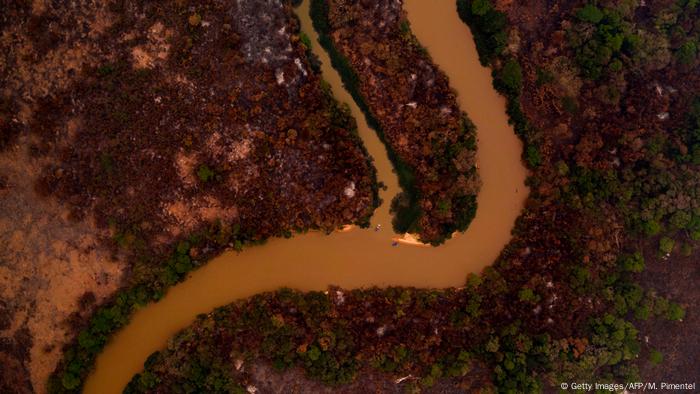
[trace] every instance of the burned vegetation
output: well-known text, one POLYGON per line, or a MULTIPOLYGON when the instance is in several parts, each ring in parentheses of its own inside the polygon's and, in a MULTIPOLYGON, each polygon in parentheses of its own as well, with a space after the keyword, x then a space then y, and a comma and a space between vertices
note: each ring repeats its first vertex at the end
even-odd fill
MULTIPOLYGON (((306 48, 299 42, 298 25, 285 5, 207 3, 181 8, 176 4, 125 4, 113 29, 128 27, 123 33, 113 32, 108 62, 84 70, 84 77, 70 90, 41 108, 34 127, 59 127, 71 121, 75 124, 71 144, 55 151, 57 158, 55 168, 47 168, 39 185, 40 192, 56 196, 71 205, 78 219, 91 208, 100 226, 111 226, 125 244, 142 243, 151 250, 180 235, 191 233, 204 223, 219 221, 226 227, 236 223, 251 241, 313 227, 330 231, 345 223, 366 221, 374 205, 372 172, 347 111, 336 103, 307 58, 306 48), (63 115, 63 108, 72 109, 69 119, 41 119, 63 115)), ((58 146, 60 141, 48 139, 47 145, 58 146)))
POLYGON ((187 272, 220 251, 312 229, 329 232, 347 223, 366 224, 378 201, 373 167, 356 133, 356 126, 347 109, 336 102, 300 38, 299 25, 287 2, 175 1, 37 2, 31 5, 25 2, 1 2, 0 30, 0 221, 0 240, 10 246, 0 253, 3 269, 0 284, 3 296, 2 349, 9 361, 0 376, 6 382, 26 380, 19 386, 41 391, 66 341, 85 345, 81 353, 70 360, 71 373, 58 384, 76 388, 110 332, 125 323, 135 305, 159 298, 166 288, 184 277, 187 272), (113 313, 97 327, 86 325, 87 317, 100 303, 113 313), (94 330, 76 340, 76 332, 87 327, 94 330), (119 300, 111 297, 119 286, 125 288, 119 300), (86 305, 78 299, 97 300, 86 305))
MULTIPOLYGON (((497 261, 479 276, 469 276, 463 288, 438 291, 394 288, 306 293, 282 290, 234 303, 200 318, 193 326, 179 334, 165 351, 153 355, 127 388, 131 392, 155 392, 177 386, 209 390, 219 387, 243 393, 268 384, 255 373, 260 362, 287 371, 301 368, 308 378, 338 387, 371 387, 369 368, 393 383, 387 391, 473 392, 476 388, 507 393, 555 392, 562 382, 583 381, 611 382, 693 380, 698 364, 697 241, 700 237, 700 142, 699 5, 694 1, 547 1, 521 2, 478 0, 459 0, 455 11, 470 26, 483 64, 492 68, 495 87, 507 98, 507 114, 525 145, 523 157, 533 173, 527 181, 532 191, 511 240, 497 261)), ((370 1, 356 1, 329 18, 331 24, 354 20, 356 8, 382 9, 370 1)), ((316 2, 327 11, 341 2, 316 2)), ((381 25, 382 19, 376 16, 370 22, 381 25)), ((334 43, 344 42, 331 34, 334 43)))
POLYGON ((476 197, 480 184, 475 162, 476 138, 473 124, 459 107, 446 75, 433 64, 429 56, 413 35, 400 2, 342 1, 313 0, 311 4, 311 14, 315 28, 319 31, 321 43, 329 53, 345 84, 387 146, 403 191, 392 203, 395 231, 417 233, 423 242, 438 244, 451 237, 452 233, 466 229, 476 213, 476 197))

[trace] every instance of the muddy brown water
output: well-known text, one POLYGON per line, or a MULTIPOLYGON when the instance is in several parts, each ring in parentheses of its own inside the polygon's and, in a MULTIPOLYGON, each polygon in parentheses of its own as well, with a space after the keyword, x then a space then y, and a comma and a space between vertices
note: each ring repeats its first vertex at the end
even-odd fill
POLYGON ((458 17, 453 0, 428 1, 422 0, 406 0, 404 5, 415 35, 428 50, 436 64, 449 76, 451 86, 457 91, 459 104, 477 126, 478 144, 477 160, 483 185, 478 197, 478 211, 469 229, 438 248, 403 245, 393 246, 388 203, 399 189, 384 147, 373 130, 368 127, 361 112, 344 89, 326 54, 318 44, 308 13, 308 0, 297 10, 303 29, 315 43, 313 49, 323 62, 322 75, 330 84, 337 99, 348 104, 358 122, 359 132, 377 168, 379 179, 389 187, 381 193, 384 203, 375 213, 371 225, 382 224, 382 230, 358 229, 326 235, 312 232, 289 239, 273 239, 263 246, 250 248, 240 253, 226 252, 191 274, 184 282, 173 287, 161 301, 147 306, 135 313, 130 323, 115 335, 97 360, 96 369, 85 384, 85 393, 120 393, 132 376, 140 371, 146 358, 166 345, 168 339, 191 323, 199 313, 207 313, 217 307, 261 292, 274 290, 284 286, 301 290, 324 290, 330 285, 352 288, 375 286, 409 286, 438 288, 462 285, 468 273, 479 272, 494 261, 511 236, 511 230, 528 194, 524 183, 527 173, 520 160, 522 145, 507 122, 504 99, 492 88, 490 71, 479 64, 476 49, 469 30, 458 17))

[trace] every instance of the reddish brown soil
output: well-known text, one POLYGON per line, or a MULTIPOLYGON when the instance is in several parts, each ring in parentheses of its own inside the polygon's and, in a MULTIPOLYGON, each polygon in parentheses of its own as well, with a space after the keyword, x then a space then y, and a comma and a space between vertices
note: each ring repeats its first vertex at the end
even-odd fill
POLYGON ((70 341, 92 309, 124 284, 142 279, 170 253, 178 240, 212 225, 238 232, 244 242, 314 228, 330 231, 343 224, 365 221, 376 205, 373 170, 355 132, 354 120, 329 96, 298 37, 298 23, 284 3, 156 1, 52 2, 38 0, 33 2, 0 1, 0 241, 5 245, 0 253, 0 330, 1 388, 43 390, 48 375, 55 367, 64 344, 70 341))
MULTIPOLYGON (((248 386, 257 388, 259 393, 272 394, 336 394, 374 393, 379 394, 404 394, 418 391, 417 378, 409 375, 397 379, 388 374, 384 374, 369 368, 358 373, 357 379, 347 385, 337 386, 328 386, 306 376, 300 368, 296 368, 281 372, 275 370, 269 365, 259 363, 243 367, 249 369, 251 380, 248 386)), ((480 393, 482 388, 487 386, 483 383, 489 379, 485 369, 476 369, 461 378, 448 378, 439 380, 434 386, 427 388, 421 388, 419 392, 427 394, 448 394, 469 392, 474 393, 480 393)))
MULTIPOLYGON (((6 178, 6 191, 0 191, 0 242, 3 246, 0 250, 0 328, 0 351, 7 360, 7 367, 0 375, 0 383, 26 381, 18 387, 33 387, 27 382, 31 379, 35 391, 43 392, 44 383, 60 358, 62 345, 70 340, 73 328, 70 321, 88 317, 91 307, 79 301, 86 293, 93 302, 103 300, 116 290, 121 280, 125 266, 123 262, 112 260, 100 241, 106 232, 98 229, 89 221, 69 221, 69 211, 54 200, 40 197, 34 192, 34 182, 41 169, 43 160, 33 160, 27 156, 24 149, 13 147, 0 154, 0 171, 6 178), (13 378, 4 374, 16 374, 13 378)), ((22 146, 26 136, 17 141, 22 146)))
POLYGON ((652 319, 638 323, 644 346, 639 360, 640 374, 643 381, 656 382, 680 383, 697 383, 700 378, 698 367, 700 363, 700 306, 700 293, 697 288, 700 281, 700 252, 696 251, 693 255, 685 257, 675 254, 668 260, 654 258, 657 253, 656 245, 648 245, 648 263, 640 279, 645 288, 654 290, 658 294, 669 298, 680 304, 686 311, 683 321, 671 321, 660 319, 652 319), (658 366, 649 361, 649 352, 653 349, 663 353, 663 360, 658 366))
POLYGON ((250 4, 239 7, 215 3, 189 8, 173 5, 131 5, 120 11, 118 24, 129 29, 111 33, 121 39, 104 42, 116 60, 85 71, 85 78, 68 94, 46 103, 36 124, 42 126, 50 155, 55 155, 60 162, 45 171, 41 190, 57 195, 80 215, 90 206, 100 226, 111 225, 115 231, 131 234, 151 248, 217 219, 229 224, 237 223, 257 240, 300 228, 322 228, 328 230, 366 216, 372 204, 372 186, 366 158, 341 110, 334 109, 308 62, 304 48, 298 42, 296 23, 283 8, 271 9, 250 4), (53 137, 55 128, 71 120, 78 124, 69 144, 53 137), (58 109, 70 105, 74 112, 70 118, 57 118, 58 109), (352 198, 345 195, 344 190, 354 184, 357 191, 352 198), (263 15, 270 20, 255 19, 250 15, 263 15), (149 18, 132 17, 142 12, 149 18))

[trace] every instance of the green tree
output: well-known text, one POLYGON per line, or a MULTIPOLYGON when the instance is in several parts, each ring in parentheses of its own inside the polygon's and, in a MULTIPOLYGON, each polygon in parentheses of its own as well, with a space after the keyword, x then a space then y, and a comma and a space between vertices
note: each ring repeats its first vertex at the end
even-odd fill
POLYGON ((206 183, 213 179, 215 175, 214 171, 210 169, 207 165, 200 165, 197 171, 197 175, 201 181, 206 183))
POLYGON ((685 310, 679 305, 675 303, 670 303, 669 307, 666 313, 666 317, 668 320, 677 321, 682 320, 685 316, 685 310))
POLYGON ((645 261, 643 256, 638 252, 631 255, 623 255, 619 260, 619 264, 622 269, 626 271, 635 272, 642 272, 645 266, 645 261))
POLYGON ((656 365, 660 364, 663 360, 663 354, 657 350, 656 349, 652 349, 649 356, 649 359, 652 364, 656 365))
POLYGON ((596 24, 600 22, 603 18, 603 12, 599 8, 592 4, 587 4, 576 13, 576 16, 581 20, 589 23, 596 24))
POLYGON ((487 14, 488 12, 492 10, 492 6, 489 0, 474 0, 471 4, 471 10, 473 14, 479 16, 483 16, 487 14))
POLYGON ((679 63, 685 65, 689 65, 693 63, 696 59, 698 48, 696 41, 690 40, 682 44, 676 52, 676 57, 679 63))
POLYGON ((522 86, 522 71, 520 65, 516 59, 510 58, 504 65, 499 76, 499 88, 509 94, 513 95, 517 95, 521 92, 522 86))
POLYGON ((662 237, 659 242, 659 251, 663 254, 669 254, 672 252, 675 245, 675 241, 672 239, 668 237, 662 237))

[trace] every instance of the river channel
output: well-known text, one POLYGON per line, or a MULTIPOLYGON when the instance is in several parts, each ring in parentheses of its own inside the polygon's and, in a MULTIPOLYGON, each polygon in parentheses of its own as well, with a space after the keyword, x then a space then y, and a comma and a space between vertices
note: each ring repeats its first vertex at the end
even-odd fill
POLYGON ((315 232, 295 236, 291 239, 272 239, 263 246, 249 248, 240 253, 226 252, 194 272, 183 282, 171 288, 163 299, 139 310, 127 325, 114 336, 97 360, 96 369, 86 382, 85 393, 120 393, 132 376, 140 371, 146 358, 152 353, 165 347, 168 339, 191 323, 197 315, 239 299, 285 286, 301 290, 324 290, 330 285, 352 288, 378 286, 407 286, 439 288, 462 285, 468 273, 479 272, 494 261, 511 237, 511 231, 529 192, 524 183, 527 173, 521 161, 522 144, 507 121, 504 99, 492 88, 490 70, 481 66, 470 31, 458 17, 454 0, 405 0, 404 5, 414 34, 427 49, 434 61, 449 77, 451 86, 457 92, 460 105, 477 127, 477 162, 483 184, 477 199, 478 207, 475 217, 468 230, 438 247, 419 247, 403 244, 393 247, 389 203, 398 190, 397 179, 384 147, 373 130, 368 127, 362 114, 342 85, 338 74, 330 65, 328 55, 319 45, 309 17, 307 0, 297 10, 304 31, 313 41, 313 51, 321 59, 323 78, 329 82, 337 99, 348 104, 358 124, 359 133, 374 162, 379 180, 388 186, 380 195, 384 201, 374 214, 371 229, 359 229, 327 235, 315 232), (372 229, 378 224, 382 225, 381 232, 372 229))

